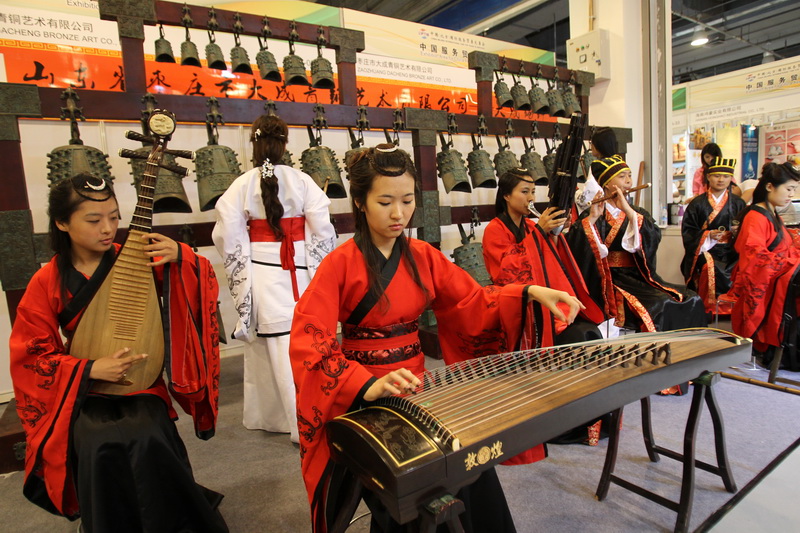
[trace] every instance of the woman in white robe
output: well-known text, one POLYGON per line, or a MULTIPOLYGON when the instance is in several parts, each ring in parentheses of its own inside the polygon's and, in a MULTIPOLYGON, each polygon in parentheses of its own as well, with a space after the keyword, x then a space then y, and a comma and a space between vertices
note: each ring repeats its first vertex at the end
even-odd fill
POLYGON ((229 287, 239 318, 232 338, 244 341, 244 396, 243 423, 245 428, 290 433, 292 442, 298 442, 294 386, 289 359, 289 336, 295 304, 309 283, 322 259, 334 248, 336 235, 329 214, 330 201, 309 175, 284 165, 277 165, 285 152, 288 130, 286 123, 278 117, 263 115, 253 123, 251 134, 254 168, 238 177, 216 203, 217 221, 212 234, 213 241, 223 259, 229 287))

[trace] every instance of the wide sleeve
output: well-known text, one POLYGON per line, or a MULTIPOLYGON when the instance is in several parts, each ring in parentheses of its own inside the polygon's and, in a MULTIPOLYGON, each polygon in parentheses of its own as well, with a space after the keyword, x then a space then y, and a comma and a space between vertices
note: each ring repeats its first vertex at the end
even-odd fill
POLYGON ((194 253, 190 247, 181 243, 180 262, 168 265, 164 293, 168 295, 165 304, 169 325, 169 335, 165 365, 169 379, 169 389, 183 410, 193 418, 196 436, 204 440, 211 438, 215 432, 218 409, 220 365, 219 340, 219 327, 217 321, 218 284, 212 265, 207 259, 194 253))
POLYGON ((484 231, 482 239, 482 247, 485 266, 493 283, 497 283, 500 278, 502 258, 515 244, 512 236, 499 219, 495 218, 489 223, 484 231))
POLYGON ((216 207, 217 219, 212 234, 212 239, 217 250, 222 258, 230 292, 239 318, 232 335, 235 339, 249 341, 253 339, 255 325, 253 319, 255 314, 252 290, 252 278, 251 249, 247 224, 249 216, 246 206, 248 188, 241 182, 243 175, 217 200, 216 207))
POLYGON ((33 277, 18 307, 10 338, 10 368, 18 414, 26 435, 25 479, 23 491, 30 500, 51 512, 74 517, 79 510, 71 473, 67 465, 73 413, 88 390, 91 361, 67 355, 59 329, 57 316, 60 306, 58 279, 55 273, 55 263, 51 262, 33 277))
POLYGON ((329 456, 324 426, 331 419, 346 412, 363 394, 365 387, 372 381, 372 374, 360 364, 346 359, 337 338, 338 314, 342 304, 342 293, 348 257, 328 256, 320 265, 317 273, 296 305, 292 324, 289 352, 297 395, 297 413, 303 476, 311 499, 323 474, 329 456))
MULTIPOLYGON (((570 229, 566 237, 567 243, 574 257, 581 276, 585 282, 592 300, 601 308, 606 316, 613 316, 614 305, 613 300, 614 296, 610 270, 607 259, 607 253, 603 254, 598 242, 599 233, 595 224, 591 224, 588 217, 588 210, 584 212, 570 229)), ((598 223, 606 224, 601 218, 598 223)))
POLYGON ((681 270, 685 280, 688 283, 693 274, 692 267, 696 260, 697 255, 702 252, 700 249, 707 237, 710 231, 702 229, 707 217, 701 207, 702 197, 694 199, 687 208, 682 219, 681 230, 682 239, 685 252, 684 258, 681 264, 681 270))
MULTIPOLYGON (((426 261, 429 267, 435 296, 432 302, 432 308, 437 318, 439 339, 444 361, 448 364, 480 356, 510 351, 516 349, 527 325, 526 316, 530 313, 526 295, 526 285, 512 284, 501 287, 494 285, 482 287, 465 271, 447 259, 438 251, 429 246, 425 251, 426 261)), ((538 333, 546 338, 539 345, 551 345, 552 332, 548 325, 552 323, 548 310, 536 304, 541 320, 537 322, 539 327, 548 329, 538 333)))
POLYGON ((789 235, 783 235, 788 247, 782 247, 782 253, 771 252, 768 247, 777 237, 774 227, 768 218, 755 210, 751 210, 745 217, 735 243, 735 249, 740 255, 729 293, 737 299, 732 316, 732 326, 737 334, 751 336, 755 333, 767 314, 772 311, 768 308, 773 292, 778 284, 778 278, 795 271, 800 265, 800 255, 797 248, 792 244, 789 235))
POLYGON ((305 198, 304 205, 305 227, 305 254, 309 275, 313 278, 323 258, 332 251, 335 245, 336 233, 330 218, 330 200, 309 176, 305 183, 305 198))

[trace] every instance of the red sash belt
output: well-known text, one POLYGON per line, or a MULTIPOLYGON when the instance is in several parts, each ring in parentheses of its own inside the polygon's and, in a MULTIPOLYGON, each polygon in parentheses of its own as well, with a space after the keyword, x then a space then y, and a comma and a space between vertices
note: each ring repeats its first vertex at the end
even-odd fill
POLYGON ((406 323, 394 324, 376 328, 369 328, 343 323, 341 347, 348 359, 353 359, 364 365, 383 365, 399 363, 403 361, 407 361, 422 354, 418 330, 418 322, 414 320, 406 323))
POLYGON ((608 265, 611 267, 635 267, 636 265, 632 254, 628 252, 610 251, 607 257, 608 265))
POLYGON ((280 224, 284 234, 282 239, 277 238, 266 220, 260 219, 248 220, 249 235, 251 242, 281 242, 280 254, 281 262, 281 267, 285 270, 290 271, 291 275, 293 294, 295 302, 299 300, 299 293, 296 276, 296 266, 294 260, 295 250, 294 245, 294 241, 303 241, 305 238, 305 216, 282 218, 280 224))

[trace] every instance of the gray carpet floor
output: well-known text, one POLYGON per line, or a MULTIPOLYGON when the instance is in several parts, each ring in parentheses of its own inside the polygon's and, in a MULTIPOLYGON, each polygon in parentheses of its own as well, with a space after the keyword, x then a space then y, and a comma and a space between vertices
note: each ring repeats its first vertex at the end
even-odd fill
MULTIPOLYGON (((298 449, 287 436, 243 429, 241 422, 242 394, 242 357, 236 356, 223 359, 221 386, 221 406, 217 435, 208 442, 194 438, 190 418, 183 416, 178 424, 188 448, 198 482, 226 495, 221 508, 232 532, 310 532, 307 500, 300 475, 298 449)), ((524 533, 581 531, 610 532, 673 531, 676 514, 613 484, 605 501, 597 501, 594 495, 602 468, 608 441, 602 441, 596 448, 582 445, 550 445, 548 459, 532 465, 497 467, 519 531, 524 533)), ((800 411, 800 396, 725 379, 714 388, 724 417, 730 460, 735 481, 740 489, 800 435, 797 416, 800 411)), ((668 498, 677 500, 680 488, 680 463, 664 457, 657 463, 649 462, 642 442, 639 403, 625 407, 616 473, 668 498)), ((0 475, 0 514, 3 532, 76 532, 76 524, 50 514, 28 502, 22 495, 22 472, 0 475)), ((692 395, 680 397, 652 396, 655 442, 665 447, 681 451, 683 430, 692 395)), ((698 470, 690 526, 692 530, 732 497, 716 476, 698 470)), ((697 453, 700 460, 715 462, 710 418, 705 411, 701 421, 697 453)), ((799 374, 782 371, 779 377, 789 386, 800 387, 799 374)), ((353 524, 348 531, 354 533, 368 531, 367 516, 353 524)), ((740 371, 753 379, 766 380, 766 370, 740 371)), ((786 505, 795 505, 796 494, 786 495, 786 505)), ((770 531, 769 523, 760 531, 770 531)))

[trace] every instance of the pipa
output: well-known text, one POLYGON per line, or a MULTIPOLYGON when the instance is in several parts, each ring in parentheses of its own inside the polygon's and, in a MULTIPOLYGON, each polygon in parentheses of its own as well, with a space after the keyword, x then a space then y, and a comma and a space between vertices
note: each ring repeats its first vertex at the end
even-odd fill
MULTIPOLYGON (((147 122, 153 149, 148 156, 128 150, 120 150, 122 157, 147 157, 147 163, 139 189, 137 204, 129 227, 128 238, 117 256, 113 266, 81 317, 70 342, 69 353, 76 357, 94 359, 106 357, 127 346, 132 354, 146 353, 149 357, 129 368, 126 382, 95 381, 91 390, 107 394, 127 394, 149 388, 162 372, 164 359, 164 332, 161 317, 161 307, 149 258, 142 249, 149 243, 143 236, 151 232, 154 194, 158 172, 165 152, 180 157, 193 157, 190 151, 165 150, 175 126, 174 114, 164 110, 153 110, 147 122)), ((187 170, 173 163, 168 166, 170 170, 186 175, 187 170)), ((141 140, 142 135, 127 131, 126 137, 141 140)))

